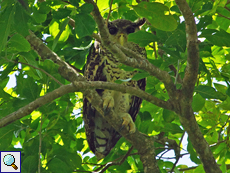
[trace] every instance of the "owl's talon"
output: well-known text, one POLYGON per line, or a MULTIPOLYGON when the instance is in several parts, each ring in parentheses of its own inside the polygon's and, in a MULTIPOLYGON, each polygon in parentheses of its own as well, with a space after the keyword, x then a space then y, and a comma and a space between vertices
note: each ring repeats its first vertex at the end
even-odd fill
POLYGON ((121 114, 121 116, 123 120, 122 126, 120 130, 121 130, 126 127, 127 128, 128 126, 129 130, 129 133, 133 133, 137 130, 136 129, 135 125, 131 117, 128 113, 125 113, 121 114))

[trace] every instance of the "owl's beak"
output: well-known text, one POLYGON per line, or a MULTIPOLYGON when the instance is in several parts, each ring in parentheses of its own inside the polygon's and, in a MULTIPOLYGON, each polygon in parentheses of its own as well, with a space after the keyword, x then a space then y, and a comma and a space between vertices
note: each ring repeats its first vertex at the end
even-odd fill
POLYGON ((118 40, 121 45, 123 46, 125 41, 125 37, 123 33, 122 32, 119 36, 118 40))

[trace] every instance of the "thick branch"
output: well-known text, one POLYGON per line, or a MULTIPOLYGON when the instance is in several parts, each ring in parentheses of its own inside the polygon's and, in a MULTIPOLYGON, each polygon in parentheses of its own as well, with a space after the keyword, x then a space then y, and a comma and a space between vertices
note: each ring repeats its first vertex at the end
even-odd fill
POLYGON ((38 108, 46 104, 51 102, 57 98, 58 98, 68 93, 73 92, 74 92, 75 87, 74 89, 73 85, 69 84, 70 85, 64 85, 57 89, 51 92, 46 94, 46 95, 39 98, 25 106, 14 112, 6 116, 1 119, 0 120, 0 128, 5 126, 27 115, 28 115, 38 108))
POLYGON ((169 103, 152 96, 144 91, 137 88, 132 87, 118 84, 114 83, 98 81, 83 81, 77 82, 79 81, 74 81, 73 83, 75 87, 74 89, 72 85, 69 85, 63 86, 57 89, 38 99, 26 106, 22 109, 22 108, 15 112, 5 117, 5 119, 9 119, 7 120, 1 119, 0 126, 1 127, 8 125, 8 124, 21 118, 26 115, 30 114, 32 111, 45 104, 52 101, 57 98, 62 96, 65 94, 73 92, 85 91, 96 89, 105 89, 114 90, 122 92, 131 94, 132 95, 137 96, 158 106, 167 109, 171 110, 173 106, 169 103), (16 115, 14 119, 10 118, 15 115, 16 115), (46 100, 48 101, 43 101, 46 100))
POLYGON ((186 25, 187 47, 188 56, 187 60, 187 64, 184 79, 183 78, 182 93, 177 92, 180 96, 177 100, 179 104, 177 112, 179 115, 181 123, 187 132, 189 137, 201 160, 203 164, 205 171, 209 173, 221 173, 221 171, 215 160, 207 142, 204 137, 196 121, 194 113, 191 106, 195 84, 197 79, 199 59, 199 53, 197 35, 197 31, 195 22, 193 14, 189 6, 185 0, 175 0, 184 17, 186 25))
POLYGON ((57 54, 52 51, 37 37, 36 36, 33 32, 30 31, 30 36, 29 34, 26 38, 27 40, 31 45, 31 46, 38 54, 41 58, 45 60, 46 59, 50 59, 55 63, 59 65, 59 72, 63 77, 69 81, 85 81, 85 78, 76 72, 73 68, 69 66, 69 64, 63 61, 59 58, 57 54))
POLYGON ((175 0, 184 17, 186 26, 186 30, 187 48, 187 64, 184 78, 183 79, 182 91, 186 96, 185 100, 183 101, 186 101, 188 105, 191 105, 192 100, 193 96, 194 87, 196 82, 198 73, 199 57, 199 50, 198 45, 197 30, 195 20, 192 12, 186 0, 175 0))
POLYGON ((155 105, 166 109, 173 110, 173 107, 171 103, 164 101, 158 98, 151 95, 140 89, 132 87, 119 84, 109 82, 95 81, 79 82, 75 81, 74 84, 82 89, 91 89, 89 90, 96 89, 106 89, 119 91, 124 93, 128 93, 135 96, 139 97, 155 105))

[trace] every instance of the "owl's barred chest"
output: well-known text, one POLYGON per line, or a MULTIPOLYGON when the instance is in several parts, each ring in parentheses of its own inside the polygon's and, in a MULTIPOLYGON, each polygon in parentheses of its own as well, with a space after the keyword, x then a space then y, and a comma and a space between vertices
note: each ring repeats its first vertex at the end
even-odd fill
POLYGON ((106 77, 107 81, 111 82, 115 82, 117 80, 122 80, 124 85, 132 85, 133 81, 130 80, 136 72, 132 71, 126 71, 120 68, 121 64, 112 56, 108 55, 104 55, 102 60, 104 64, 103 73, 106 77))

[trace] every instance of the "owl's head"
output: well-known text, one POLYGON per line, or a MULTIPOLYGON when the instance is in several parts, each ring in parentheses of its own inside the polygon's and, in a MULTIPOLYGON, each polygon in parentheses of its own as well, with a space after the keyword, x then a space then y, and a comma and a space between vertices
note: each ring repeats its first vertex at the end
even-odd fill
POLYGON ((122 19, 118 19, 108 23, 108 28, 109 32, 111 35, 112 40, 117 43, 122 45, 123 47, 127 43, 128 35, 128 34, 133 33, 139 30, 140 30, 140 28, 145 22, 145 18, 141 18, 143 19, 140 19, 135 22, 130 21, 128 20, 122 19))

